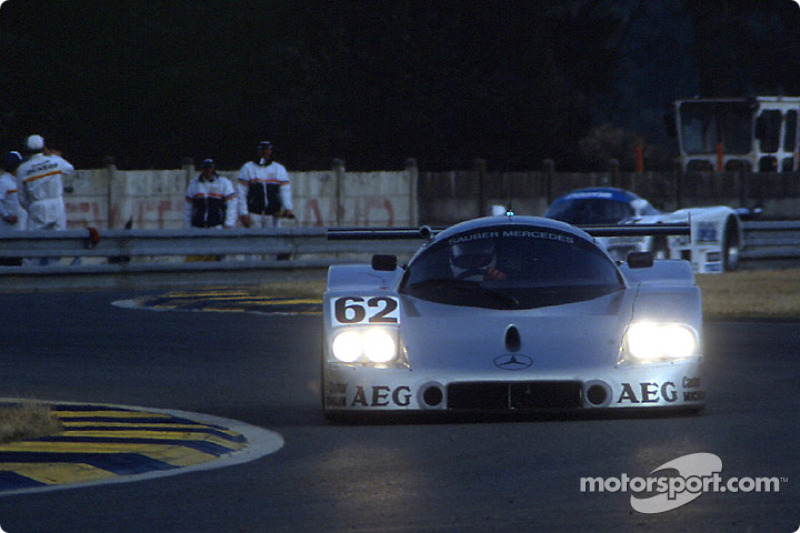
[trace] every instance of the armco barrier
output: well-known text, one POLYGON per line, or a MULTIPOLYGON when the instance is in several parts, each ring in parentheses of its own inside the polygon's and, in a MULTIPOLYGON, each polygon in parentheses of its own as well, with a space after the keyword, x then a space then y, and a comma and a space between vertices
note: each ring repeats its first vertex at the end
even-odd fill
POLYGON ((310 276, 324 278, 327 267, 334 264, 369 260, 372 253, 392 253, 405 261, 419 248, 424 239, 381 241, 328 241, 326 228, 288 228, 254 229, 235 228, 227 230, 186 229, 182 230, 84 230, 15 232, 0 235, 0 258, 25 258, 23 266, 0 266, 0 291, 100 288, 141 289, 214 284, 248 284, 281 280, 305 279, 310 276), (44 258, 59 258, 45 266, 39 264, 44 258), (225 256, 220 260, 214 260, 215 256, 225 256))
MULTIPOLYGON (((251 229, 238 228, 227 230, 84 230, 15 232, 0 235, 0 258, 26 258, 24 266, 0 266, 0 291, 100 288, 140 289, 217 284, 248 284, 280 280, 305 279, 310 276, 322 278, 328 266, 339 263, 368 261, 373 253, 395 254, 404 262, 422 245, 423 238, 376 240, 328 240, 328 228, 291 228, 251 229), (41 258, 60 258, 46 267, 38 265, 41 258), (225 256, 222 260, 197 260, 199 256, 225 256)), ((740 257, 745 262, 800 260, 800 221, 744 222, 745 242, 740 257)))
POLYGON ((752 221, 743 223, 743 230, 745 237, 745 245, 741 256, 742 260, 752 261, 775 260, 791 260, 800 259, 800 220, 790 221, 752 221))

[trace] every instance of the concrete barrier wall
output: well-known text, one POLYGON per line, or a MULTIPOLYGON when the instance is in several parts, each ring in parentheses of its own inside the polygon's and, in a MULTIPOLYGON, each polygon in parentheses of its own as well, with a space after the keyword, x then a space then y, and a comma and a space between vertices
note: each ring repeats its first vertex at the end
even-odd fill
MULTIPOLYGON (((596 186, 615 186, 634 191, 662 210, 669 211, 684 207, 719 205, 738 207, 763 206, 765 218, 800 218, 800 173, 767 174, 719 173, 623 173, 487 172, 481 167, 472 171, 444 172, 419 172, 413 160, 408 161, 405 171, 347 172, 342 162, 336 162, 329 171, 290 172, 297 226, 304 227, 345 226, 378 227, 405 227, 423 224, 443 226, 490 213, 491 205, 510 205, 517 214, 542 215, 552 200, 572 190, 596 186)), ((105 169, 79 170, 64 185, 69 229, 79 229, 89 226, 112 229, 122 228, 129 220, 138 229, 182 228, 185 190, 188 182, 199 173, 190 165, 176 170, 120 171, 111 165, 105 169)), ((238 170, 219 171, 235 183, 238 170)))
MULTIPOLYGON (((80 170, 68 178, 65 184, 65 199, 69 230, 90 227, 114 229, 122 228, 130 221, 133 228, 146 229, 182 228, 186 188, 189 181, 199 173, 191 166, 174 170, 120 171, 111 165, 104 169, 80 170)), ((399 172, 346 172, 341 164, 327 171, 290 172, 297 225, 303 227, 341 226, 396 227, 415 226, 419 224, 416 206, 416 171, 414 167, 399 172)), ((235 184, 239 169, 219 172, 235 184)))
POLYGON ((68 229, 83 228, 90 226, 102 228, 108 228, 109 212, 109 205, 110 183, 109 172, 105 169, 98 170, 80 170, 67 177, 65 184, 65 203, 68 225, 68 229))

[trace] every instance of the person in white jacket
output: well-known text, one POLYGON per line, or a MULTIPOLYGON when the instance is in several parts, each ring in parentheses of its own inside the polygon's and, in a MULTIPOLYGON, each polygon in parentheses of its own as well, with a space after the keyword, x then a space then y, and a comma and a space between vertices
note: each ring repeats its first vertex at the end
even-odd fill
POLYGON ((216 162, 212 159, 205 159, 200 164, 201 174, 190 182, 187 188, 184 216, 184 227, 211 228, 231 228, 235 225, 237 216, 236 205, 236 195, 233 185, 230 180, 216 173, 216 162))
POLYGON ((272 159, 272 143, 268 141, 261 141, 258 146, 258 156, 256 160, 247 162, 241 167, 237 184, 237 191, 239 218, 244 227, 266 228, 277 226, 279 218, 294 218, 292 203, 292 196, 290 180, 286 168, 272 159))
POLYGON ((18 188, 15 175, 18 168, 22 161, 22 157, 16 150, 8 153, 3 157, 2 164, 2 173, 0 173, 0 233, 5 233, 14 230, 26 229, 27 214, 20 205, 18 196, 18 188))
POLYGON ((30 155, 28 159, 20 164, 17 170, 16 178, 20 205, 28 212, 28 230, 65 230, 67 225, 66 212, 63 197, 63 177, 74 172, 74 166, 56 154, 45 154, 45 141, 40 135, 31 135, 26 141, 26 148, 30 155))
MULTIPOLYGON (((27 219, 26 212, 21 208, 18 198, 18 192, 15 174, 22 160, 22 156, 16 150, 6 154, 2 160, 2 171, 0 175, 0 234, 25 229, 27 219)), ((22 258, 12 257, 0 257, 0 265, 7 266, 19 266, 23 264, 22 258)))

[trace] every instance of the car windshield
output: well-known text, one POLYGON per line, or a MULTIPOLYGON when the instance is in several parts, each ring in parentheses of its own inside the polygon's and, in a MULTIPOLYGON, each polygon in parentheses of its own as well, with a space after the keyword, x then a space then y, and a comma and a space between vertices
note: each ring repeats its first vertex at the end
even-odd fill
POLYGON ((610 198, 592 197, 576 197, 560 199, 554 202, 546 212, 545 217, 566 222, 573 225, 590 224, 615 224, 624 219, 634 216, 634 211, 629 203, 610 198))
POLYGON ((624 288, 621 278, 613 261, 594 244, 580 237, 548 228, 526 225, 501 225, 457 234, 432 244, 417 255, 409 265, 399 291, 425 300, 454 305, 481 307, 496 309, 525 309, 564 304, 596 298, 624 288))

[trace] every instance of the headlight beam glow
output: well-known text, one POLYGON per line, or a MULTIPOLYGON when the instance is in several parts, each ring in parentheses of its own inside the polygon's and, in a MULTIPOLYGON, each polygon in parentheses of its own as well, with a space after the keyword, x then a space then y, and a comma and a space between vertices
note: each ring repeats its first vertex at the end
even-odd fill
POLYGON ((331 349, 335 358, 342 362, 348 363, 352 363, 358 360, 364 351, 363 346, 363 340, 360 334, 354 330, 346 330, 336 335, 333 341, 331 349))
POLYGON ((637 360, 648 362, 681 359, 695 355, 698 347, 697 334, 689 325, 677 323, 640 322, 631 324, 626 334, 625 344, 627 352, 637 360))
POLYGON ((336 334, 332 341, 331 348, 334 357, 339 361, 345 363, 353 363, 364 361, 376 364, 383 364, 390 363, 398 357, 398 347, 395 334, 383 328, 359 328, 357 329, 347 329, 336 334))
POLYGON ((374 363, 387 363, 395 358, 397 354, 396 344, 392 336, 384 330, 377 329, 368 331, 364 336, 364 354, 368 360, 374 363))

